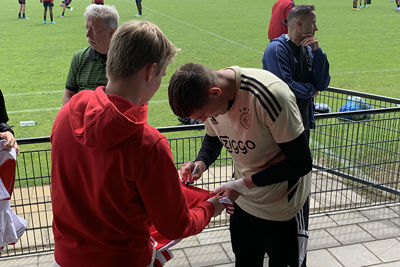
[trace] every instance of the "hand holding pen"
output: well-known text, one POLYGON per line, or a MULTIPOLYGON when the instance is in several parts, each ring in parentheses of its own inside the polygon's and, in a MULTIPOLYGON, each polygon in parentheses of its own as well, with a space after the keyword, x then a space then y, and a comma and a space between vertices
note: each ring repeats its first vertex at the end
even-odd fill
POLYGON ((185 183, 187 186, 194 183, 194 181, 198 180, 206 169, 205 163, 201 161, 198 161, 194 162, 185 162, 181 168, 180 173, 181 178, 185 183))

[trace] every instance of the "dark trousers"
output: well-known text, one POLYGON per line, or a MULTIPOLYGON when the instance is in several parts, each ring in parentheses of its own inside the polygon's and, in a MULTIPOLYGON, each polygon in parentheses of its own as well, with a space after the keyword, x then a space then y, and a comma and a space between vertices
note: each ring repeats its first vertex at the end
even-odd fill
POLYGON ((250 215, 235 204, 235 212, 231 215, 230 222, 230 228, 232 247, 235 257, 235 267, 263 267, 264 257, 266 252, 269 258, 269 267, 306 267, 306 261, 305 257, 307 248, 308 236, 309 201, 307 200, 302 209, 295 217, 288 221, 272 221, 263 219, 250 215))

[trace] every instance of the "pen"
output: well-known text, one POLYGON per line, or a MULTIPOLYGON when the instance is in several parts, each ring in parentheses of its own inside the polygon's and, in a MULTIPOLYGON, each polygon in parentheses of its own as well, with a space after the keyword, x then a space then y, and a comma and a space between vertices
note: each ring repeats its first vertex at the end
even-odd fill
MULTIPOLYGON (((197 164, 195 164, 195 166, 191 173, 192 176, 198 171, 199 165, 197 164)), ((186 187, 190 185, 190 183, 188 180, 186 183, 186 187)))

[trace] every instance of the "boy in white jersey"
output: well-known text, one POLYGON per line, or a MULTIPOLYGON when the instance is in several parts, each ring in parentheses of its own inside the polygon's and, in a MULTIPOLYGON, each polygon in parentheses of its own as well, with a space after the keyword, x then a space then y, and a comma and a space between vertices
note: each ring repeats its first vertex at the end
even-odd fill
POLYGON ((198 64, 189 63, 180 67, 171 78, 168 90, 170 106, 177 116, 203 120, 206 132, 201 149, 195 161, 185 163, 180 170, 182 179, 191 183, 200 178, 202 174, 217 158, 223 145, 230 152, 234 163, 234 180, 229 182, 214 190, 214 192, 228 197, 235 202, 235 211, 230 220, 230 227, 232 247, 235 254, 236 266, 263 266, 265 252, 269 257, 269 266, 305 266, 305 260, 308 236, 308 197, 311 185, 311 155, 304 132, 300 113, 296 104, 295 96, 284 82, 271 73, 265 70, 231 67, 217 71, 198 64), (191 175, 195 165, 198 165, 198 171, 191 175))

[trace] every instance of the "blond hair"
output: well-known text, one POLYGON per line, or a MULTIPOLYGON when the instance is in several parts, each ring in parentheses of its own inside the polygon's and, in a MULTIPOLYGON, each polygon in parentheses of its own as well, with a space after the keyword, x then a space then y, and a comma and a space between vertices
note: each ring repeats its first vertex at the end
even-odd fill
POLYGON ((107 58, 107 65, 106 69, 108 79, 114 79, 125 78, 135 73, 149 63, 157 63, 156 73, 159 74, 163 67, 171 62, 178 51, 178 49, 173 43, 169 41, 162 31, 153 23, 146 21, 129 21, 120 26, 114 34, 112 38, 107 58))

